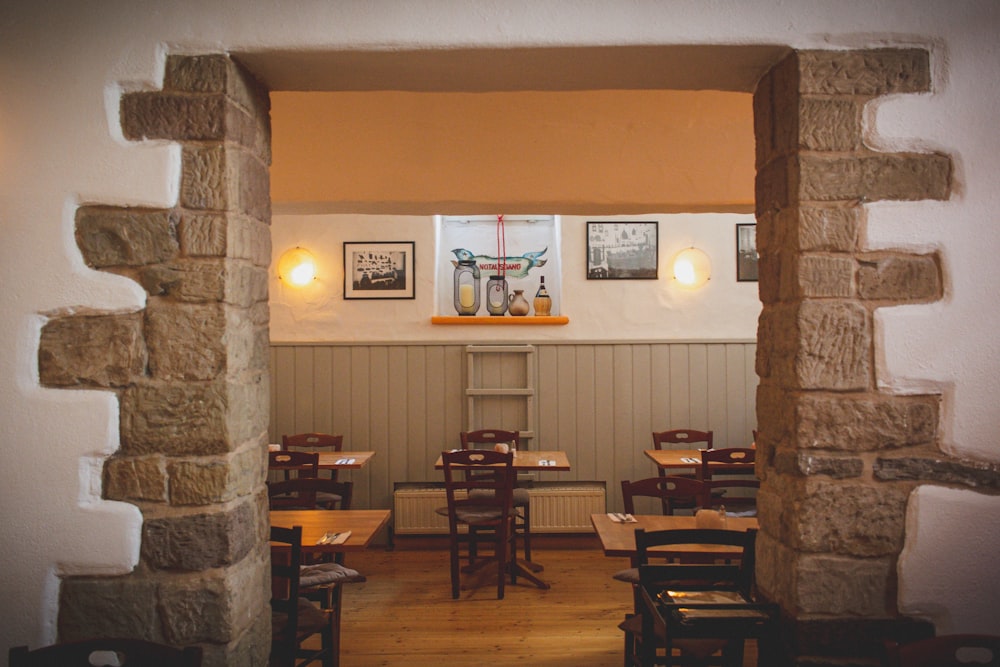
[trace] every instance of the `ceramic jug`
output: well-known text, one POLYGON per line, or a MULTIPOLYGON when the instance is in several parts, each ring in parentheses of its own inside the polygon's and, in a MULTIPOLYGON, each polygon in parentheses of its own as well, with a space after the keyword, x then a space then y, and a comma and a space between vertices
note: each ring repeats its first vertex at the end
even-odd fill
POLYGON ((513 316, 524 316, 528 314, 530 306, 527 300, 523 295, 523 290, 517 290, 517 288, 511 296, 510 294, 509 301, 510 301, 508 309, 509 313, 513 316))

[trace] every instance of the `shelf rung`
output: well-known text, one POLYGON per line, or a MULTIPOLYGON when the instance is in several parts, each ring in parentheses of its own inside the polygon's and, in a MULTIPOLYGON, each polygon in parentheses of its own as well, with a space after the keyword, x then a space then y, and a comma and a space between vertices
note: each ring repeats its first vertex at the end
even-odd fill
POLYGON ((498 388, 491 389, 489 388, 475 388, 473 389, 466 389, 466 396, 534 396, 534 389, 498 388))

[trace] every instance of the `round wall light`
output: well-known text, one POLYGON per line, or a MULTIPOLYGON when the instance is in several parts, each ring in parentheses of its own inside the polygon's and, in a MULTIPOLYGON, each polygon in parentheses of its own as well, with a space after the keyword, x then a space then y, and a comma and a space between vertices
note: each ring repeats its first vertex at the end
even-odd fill
POLYGON ((278 262, 278 278, 294 286, 299 287, 307 285, 316 278, 316 267, 314 258, 310 252, 300 247, 296 247, 283 253, 278 262))
POLYGON ((673 261, 673 270, 674 278, 683 286, 689 288, 697 288, 703 286, 711 277, 711 262, 706 253, 696 248, 692 247, 679 252, 673 261))

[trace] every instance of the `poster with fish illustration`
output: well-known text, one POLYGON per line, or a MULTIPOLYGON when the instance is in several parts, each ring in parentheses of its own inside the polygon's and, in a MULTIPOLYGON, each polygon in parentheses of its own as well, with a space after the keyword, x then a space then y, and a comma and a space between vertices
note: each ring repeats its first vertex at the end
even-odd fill
MULTIPOLYGON (((487 310, 487 286, 491 277, 503 275, 507 282, 508 298, 513 298, 518 289, 530 305, 543 282, 551 301, 551 315, 559 314, 560 256, 557 216, 504 215, 499 229, 497 215, 469 216, 442 216, 439 221, 437 284, 437 314, 454 316, 457 311, 456 300, 460 299, 456 278, 460 268, 474 266, 479 275, 478 285, 466 284, 460 292, 469 305, 475 302, 475 290, 479 291, 480 306, 475 314, 481 316, 496 315, 501 309, 487 310)), ((471 308, 465 307, 462 314, 468 314, 471 308)), ((527 315, 535 315, 533 308, 527 315)), ((488 300, 495 305, 492 295, 488 300)))

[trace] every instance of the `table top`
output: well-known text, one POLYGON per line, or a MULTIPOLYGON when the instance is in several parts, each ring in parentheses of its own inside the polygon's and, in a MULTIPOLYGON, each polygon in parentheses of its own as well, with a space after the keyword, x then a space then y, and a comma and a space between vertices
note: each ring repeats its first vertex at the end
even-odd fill
MULTIPOLYGON (((701 468, 701 449, 648 449, 643 452, 650 459, 661 469, 680 469, 701 468)), ((720 466, 731 466, 732 464, 720 462, 709 462, 709 467, 720 466)))
POLYGON ((701 449, 666 449, 662 450, 652 449, 648 449, 643 452, 649 458, 660 468, 669 469, 684 469, 697 468, 701 466, 701 449))
POLYGON ((365 467, 368 463, 375 455, 375 451, 342 451, 338 452, 317 450, 319 454, 318 468, 323 469, 359 469, 365 467))
MULTIPOLYGON (((636 523, 615 522, 605 513, 591 514, 591 521, 597 533, 606 556, 636 557, 635 528, 642 528, 648 531, 672 529, 691 529, 697 527, 694 516, 668 515, 635 515, 636 523)), ((674 554, 706 553, 719 554, 718 558, 731 557, 739 557, 741 550, 732 547, 719 545, 676 545, 674 546, 650 549, 650 553, 664 551, 674 554)), ((727 530, 746 530, 759 527, 757 517, 727 517, 727 530)))
MULTIPOLYGON (((533 450, 522 450, 515 451, 512 467, 519 471, 569 471, 571 468, 568 456, 564 451, 533 450), (543 461, 551 462, 543 465, 543 461)), ((440 455, 435 462, 435 469, 443 469, 443 461, 440 455)))
POLYGON ((319 553, 361 551, 368 547, 378 532, 388 523, 390 516, 390 509, 375 509, 373 510, 278 510, 270 512, 270 525, 289 528, 298 525, 303 527, 303 552, 319 553), (327 532, 344 532, 351 531, 350 537, 343 544, 327 545, 316 544, 327 532))

